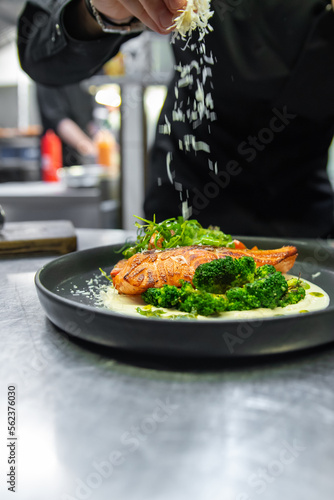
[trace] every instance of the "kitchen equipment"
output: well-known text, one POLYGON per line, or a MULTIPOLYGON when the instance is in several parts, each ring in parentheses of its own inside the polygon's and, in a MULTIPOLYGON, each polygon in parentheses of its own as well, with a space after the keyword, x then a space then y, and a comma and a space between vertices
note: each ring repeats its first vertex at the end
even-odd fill
POLYGON ((45 252, 59 254, 65 254, 76 250, 77 241, 74 227, 70 221, 64 220, 57 220, 55 221, 40 221, 18 222, 7 222, 2 230, 0 234, 0 256, 25 253, 36 253, 45 252))

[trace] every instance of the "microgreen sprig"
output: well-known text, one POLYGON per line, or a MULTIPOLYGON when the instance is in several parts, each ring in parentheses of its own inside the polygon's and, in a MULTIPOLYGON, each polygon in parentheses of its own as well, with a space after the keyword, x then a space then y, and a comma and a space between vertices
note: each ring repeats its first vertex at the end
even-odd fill
POLYGON ((165 249, 179 246, 208 245, 217 247, 221 246, 233 248, 234 244, 231 236, 224 233, 218 228, 203 228, 196 219, 186 220, 181 216, 174 218, 167 219, 158 223, 154 215, 152 221, 136 216, 140 222, 136 222, 137 232, 137 238, 135 244, 131 248, 122 249, 122 253, 126 259, 137 253, 154 248, 165 249))

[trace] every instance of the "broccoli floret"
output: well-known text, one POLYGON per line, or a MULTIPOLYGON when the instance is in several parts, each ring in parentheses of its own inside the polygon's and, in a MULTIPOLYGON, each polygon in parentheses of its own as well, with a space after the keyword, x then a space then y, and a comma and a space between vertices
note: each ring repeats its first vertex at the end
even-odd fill
POLYGON ((251 295, 244 287, 237 287, 229 289, 226 293, 226 296, 228 301, 227 310, 230 311, 238 311, 255 309, 261 307, 261 303, 259 299, 255 295, 251 295))
POLYGON ((245 285, 245 288, 250 295, 253 295, 258 298, 261 303, 261 307, 269 308, 273 308, 277 307, 278 303, 282 296, 286 293, 288 289, 288 285, 286 280, 280 271, 276 271, 272 274, 268 274, 265 278, 260 278, 251 283, 245 285))
POLYGON ((253 258, 245 256, 240 258, 234 259, 235 272, 236 276, 234 281, 231 284, 231 286, 241 286, 246 283, 251 283, 254 279, 256 268, 256 264, 253 258))
POLYGON ((179 306, 179 310, 190 313, 195 313, 204 316, 208 316, 215 315, 226 310, 227 304, 228 302, 226 296, 222 295, 217 295, 202 291, 193 289, 193 292, 183 296, 183 300, 181 302, 179 306))
POLYGON ((197 289, 211 293, 218 294, 224 294, 229 288, 243 285, 254 280, 254 275, 256 267, 254 259, 250 257, 242 257, 238 259, 234 259, 227 255, 225 258, 213 260, 213 261, 199 265, 194 273, 193 282, 194 285, 197 289))
POLYGON ((256 279, 263 278, 269 274, 272 274, 276 272, 276 270, 274 266, 272 265, 266 264, 256 268, 254 275, 254 279, 256 279))
POLYGON ((174 286, 165 285, 161 288, 151 288, 142 294, 142 297, 146 303, 151 304, 157 307, 161 307, 174 308, 184 312, 206 316, 214 315, 225 310, 227 305, 227 300, 225 296, 221 295, 216 295, 198 290, 194 289, 190 282, 183 281, 180 289, 174 286))
POLYGON ((142 295, 143 300, 147 303, 159 307, 171 308, 176 307, 179 302, 180 298, 180 290, 175 286, 165 285, 160 288, 150 288, 145 292, 142 295))
POLYGON ((305 289, 302 282, 299 278, 292 278, 287 281, 288 288, 287 292, 283 295, 278 304, 281 307, 285 307, 291 304, 295 304, 305 298, 305 289))
POLYGON ((225 293, 229 302, 228 306, 228 310, 247 310, 261 307, 268 308, 274 308, 279 305, 279 301, 288 289, 288 285, 282 273, 275 270, 272 274, 267 274, 265 277, 256 279, 251 283, 247 283, 242 287, 232 288, 225 293))

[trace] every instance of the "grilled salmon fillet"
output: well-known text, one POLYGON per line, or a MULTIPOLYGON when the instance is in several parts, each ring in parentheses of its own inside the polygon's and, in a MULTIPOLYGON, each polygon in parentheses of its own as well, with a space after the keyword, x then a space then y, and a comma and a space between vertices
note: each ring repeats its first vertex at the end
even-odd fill
POLYGON ((120 261, 111 272, 114 285, 119 293, 133 295, 141 294, 151 287, 159 288, 166 284, 180 287, 179 280, 192 281, 196 268, 203 263, 228 256, 235 258, 246 256, 254 258, 257 266, 268 264, 274 265, 277 270, 285 273, 291 269, 297 256, 297 249, 293 246, 285 246, 279 249, 265 250, 234 249, 223 247, 201 246, 184 246, 186 247, 173 248, 162 250, 150 250, 135 254, 127 260, 120 261))

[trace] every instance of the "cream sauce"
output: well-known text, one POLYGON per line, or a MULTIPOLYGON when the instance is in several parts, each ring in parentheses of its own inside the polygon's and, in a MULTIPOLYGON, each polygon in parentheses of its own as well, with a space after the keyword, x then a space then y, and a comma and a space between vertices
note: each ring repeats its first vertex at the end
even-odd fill
MULTIPOLYGON (((229 311, 220 313, 218 316, 210 317, 206 317, 198 315, 197 319, 210 321, 233 320, 256 318, 275 317, 316 311, 328 307, 330 300, 328 294, 318 286, 306 280, 301 280, 310 286, 306 290, 306 297, 297 304, 289 305, 283 308, 279 307, 272 309, 260 308, 247 311, 229 311)), ((98 301, 98 305, 118 313, 131 316, 142 317, 136 310, 137 306, 145 309, 147 305, 140 296, 120 295, 111 283, 110 285, 104 285, 100 290, 98 301)), ((181 315, 186 314, 174 309, 168 309, 160 308, 158 309, 166 311, 166 316, 174 314, 181 315)), ((285 278, 293 277, 289 275, 285 278)), ((152 307, 152 311, 157 308, 152 307)), ((163 314, 162 318, 166 317, 163 314)))

